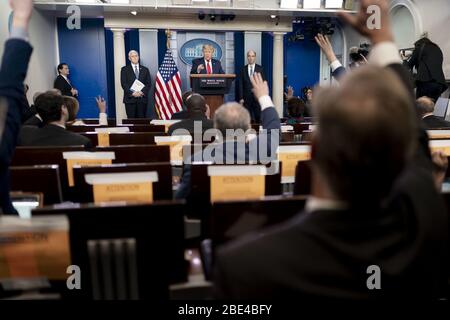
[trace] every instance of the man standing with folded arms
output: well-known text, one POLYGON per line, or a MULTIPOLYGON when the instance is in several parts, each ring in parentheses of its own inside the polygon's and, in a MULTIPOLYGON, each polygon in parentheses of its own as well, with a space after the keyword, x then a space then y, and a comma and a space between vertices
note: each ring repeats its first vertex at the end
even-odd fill
POLYGON ((123 101, 125 104, 127 116, 128 119, 133 118, 145 118, 148 104, 148 95, 151 85, 151 78, 149 69, 139 64, 139 53, 132 49, 127 56, 132 64, 122 67, 121 72, 121 85, 124 91, 124 96, 123 101), (138 84, 142 87, 133 87, 138 84))

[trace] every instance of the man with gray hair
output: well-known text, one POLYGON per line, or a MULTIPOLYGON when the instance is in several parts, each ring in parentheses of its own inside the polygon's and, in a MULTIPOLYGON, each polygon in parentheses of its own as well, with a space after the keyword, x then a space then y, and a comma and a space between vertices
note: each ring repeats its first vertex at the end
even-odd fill
POLYGON ((426 129, 446 128, 450 127, 450 122, 444 120, 434 115, 435 104, 433 100, 428 97, 424 96, 417 99, 416 104, 418 112, 422 119, 422 121, 426 129))
POLYGON ((145 118, 147 109, 148 99, 148 95, 151 85, 151 77, 149 69, 139 64, 139 54, 136 50, 131 50, 128 55, 130 64, 121 68, 121 85, 124 91, 124 95, 123 102, 125 103, 126 111, 128 119, 133 118, 145 118), (136 80, 138 80, 145 86, 140 90, 132 90, 132 87, 136 80))
MULTIPOLYGON (((267 82, 263 80, 262 76, 257 73, 252 77, 253 92, 260 105, 261 111, 261 123, 263 128, 260 132, 258 136, 253 135, 248 131, 251 127, 249 112, 241 105, 237 103, 230 103, 222 105, 216 112, 214 118, 214 132, 208 130, 205 134, 213 134, 216 138, 214 147, 211 154, 194 154, 193 158, 186 160, 201 161, 211 161, 217 164, 238 164, 260 162, 265 161, 269 162, 276 159, 276 150, 278 146, 280 138, 280 119, 272 101, 269 95, 269 90, 267 82)), ((181 183, 176 195, 177 199, 187 198, 190 194, 191 168, 191 164, 185 162, 181 183)))

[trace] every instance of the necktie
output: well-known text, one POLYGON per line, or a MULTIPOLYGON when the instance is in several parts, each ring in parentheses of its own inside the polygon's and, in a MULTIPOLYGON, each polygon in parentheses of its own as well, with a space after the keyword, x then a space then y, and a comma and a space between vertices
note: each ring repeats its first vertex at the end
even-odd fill
POLYGON ((252 77, 254 72, 253 67, 254 66, 250 66, 250 77, 252 77))
POLYGON ((208 74, 212 74, 211 62, 209 60, 207 63, 207 70, 208 74))
POLYGON ((135 67, 135 74, 137 80, 139 77, 139 72, 137 64, 135 67))

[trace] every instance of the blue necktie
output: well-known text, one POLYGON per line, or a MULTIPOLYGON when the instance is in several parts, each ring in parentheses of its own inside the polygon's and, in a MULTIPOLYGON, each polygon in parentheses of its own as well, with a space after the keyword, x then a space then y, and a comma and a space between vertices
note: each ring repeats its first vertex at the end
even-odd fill
POLYGON ((135 74, 137 80, 139 77, 139 73, 138 66, 135 66, 135 74))

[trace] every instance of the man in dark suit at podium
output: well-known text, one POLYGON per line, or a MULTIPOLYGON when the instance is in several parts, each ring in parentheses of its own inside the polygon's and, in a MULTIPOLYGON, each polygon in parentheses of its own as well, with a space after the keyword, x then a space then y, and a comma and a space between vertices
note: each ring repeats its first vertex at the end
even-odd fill
POLYGON ((70 70, 67 64, 65 63, 60 63, 57 68, 58 72, 59 75, 57 77, 54 82, 54 88, 59 90, 63 96, 77 97, 78 96, 78 92, 72 85, 68 77, 70 70))
POLYGON ((121 68, 121 85, 124 91, 124 95, 123 102, 125 103, 126 111, 128 119, 133 118, 145 118, 148 99, 148 95, 151 85, 151 78, 149 69, 139 64, 139 55, 137 51, 131 50, 128 55, 131 64, 121 68), (136 80, 138 80, 145 86, 139 91, 132 91, 131 88, 136 80))
POLYGON ((264 81, 266 80, 264 75, 264 71, 261 65, 256 64, 256 51, 250 50, 247 55, 248 64, 242 68, 239 79, 239 100, 242 105, 249 111, 251 118, 252 122, 260 122, 260 116, 261 112, 259 104, 256 100, 252 92, 252 84, 250 78, 255 72, 260 73, 264 81))
POLYGON ((191 74, 223 74, 225 73, 223 69, 220 61, 212 58, 215 50, 213 46, 209 45, 203 45, 203 58, 199 58, 194 60, 192 65, 191 74))

